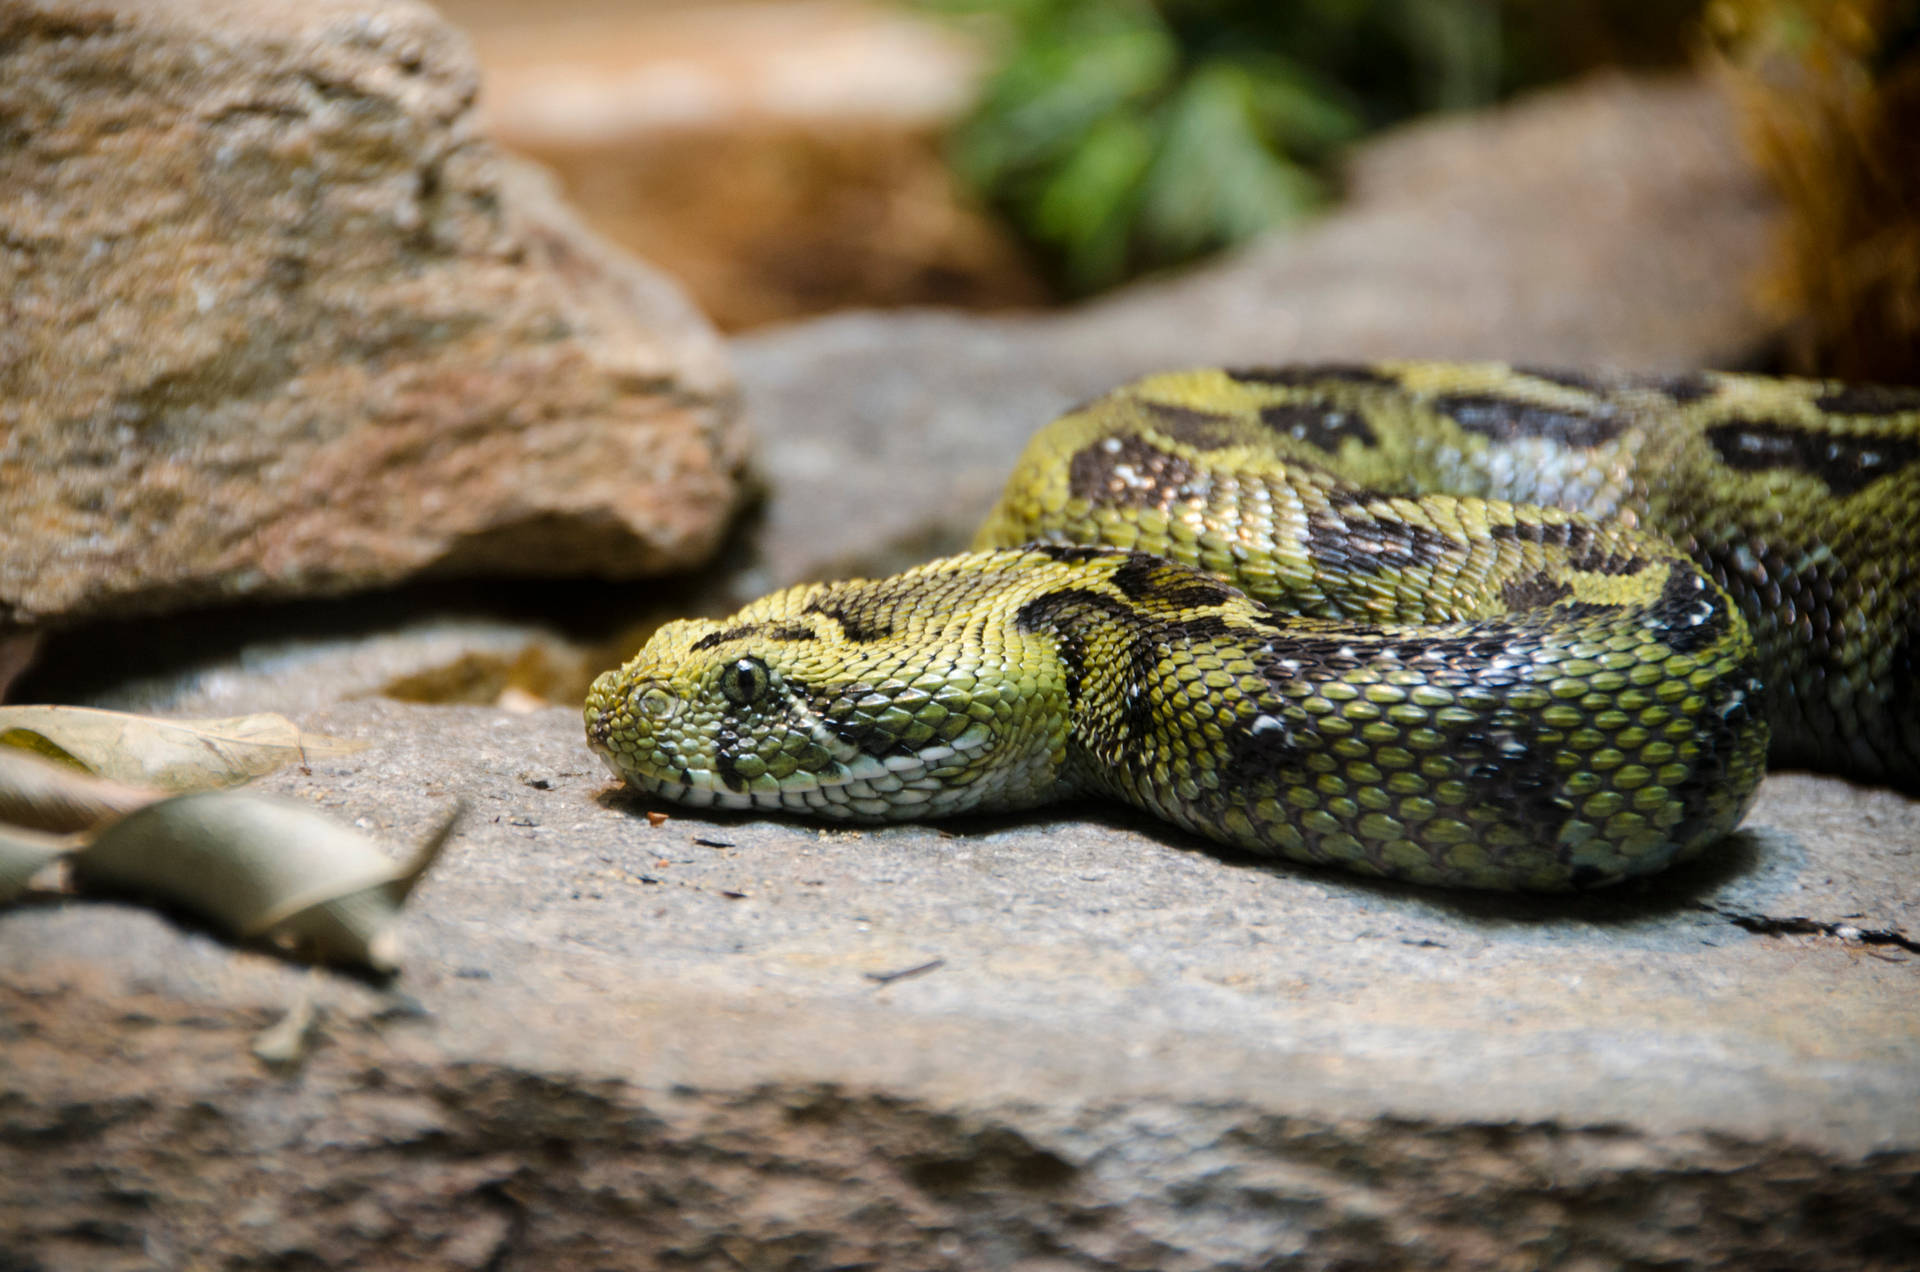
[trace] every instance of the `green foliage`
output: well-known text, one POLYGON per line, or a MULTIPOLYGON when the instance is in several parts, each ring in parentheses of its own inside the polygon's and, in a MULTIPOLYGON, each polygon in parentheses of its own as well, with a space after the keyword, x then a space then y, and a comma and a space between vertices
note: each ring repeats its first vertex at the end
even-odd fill
POLYGON ((1609 10, 1633 11, 1633 40, 1655 45, 1678 29, 1697 7, 1697 0, 916 0, 926 10, 989 16, 1004 30, 1003 52, 976 109, 952 141, 954 166, 1042 248, 1068 292, 1087 293, 1148 269, 1184 261, 1296 219, 1330 197, 1329 170, 1338 149, 1372 129, 1423 111, 1482 104, 1524 83, 1639 51, 1606 48, 1618 25, 1609 10))

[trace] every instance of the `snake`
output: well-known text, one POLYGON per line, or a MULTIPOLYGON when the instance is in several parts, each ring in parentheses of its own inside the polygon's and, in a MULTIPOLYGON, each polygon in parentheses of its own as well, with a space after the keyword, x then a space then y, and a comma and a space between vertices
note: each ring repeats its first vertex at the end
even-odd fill
POLYGON ((1426 885, 1548 892, 1596 888, 1696 858, 1740 824, 1770 763, 1920 792, 1920 390, 1709 371, 1660 377, 1529 369, 1490 363, 1384 362, 1179 371, 1147 376, 1067 412, 1031 438, 970 550, 887 577, 791 586, 724 618, 669 621, 623 666, 596 679, 583 706, 588 744, 632 790, 685 805, 874 823, 1026 809, 1077 796, 1118 800, 1230 850, 1426 885))

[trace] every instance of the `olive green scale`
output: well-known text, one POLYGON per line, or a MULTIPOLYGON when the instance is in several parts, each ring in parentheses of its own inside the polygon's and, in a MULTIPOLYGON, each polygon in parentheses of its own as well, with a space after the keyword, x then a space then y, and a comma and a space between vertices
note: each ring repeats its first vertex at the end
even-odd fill
POLYGON ((1104 793, 1233 847, 1425 883, 1548 890, 1599 885, 1692 857, 1736 825, 1753 798, 1774 720, 1775 756, 1911 786, 1920 766, 1912 665, 1920 611, 1920 403, 1899 392, 1721 375, 1653 382, 1530 373, 1479 365, 1386 364, 1167 374, 1138 382, 1064 416, 1030 442, 973 551, 887 579, 810 585, 769 596, 728 619, 668 624, 628 665, 597 680, 585 706, 589 741, 630 784, 695 806, 759 807, 870 821, 1025 807, 1079 793, 1104 793))

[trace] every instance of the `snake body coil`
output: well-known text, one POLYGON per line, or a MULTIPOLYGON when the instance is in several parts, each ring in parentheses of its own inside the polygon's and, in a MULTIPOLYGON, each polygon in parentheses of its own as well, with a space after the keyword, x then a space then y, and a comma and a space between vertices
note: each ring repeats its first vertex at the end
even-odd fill
POLYGON ((1737 824, 1771 758, 1920 787, 1920 392, 1714 374, 1657 382, 1516 371, 1502 366, 1411 363, 1178 373, 1147 378, 1067 414, 1033 438, 972 551, 888 579, 811 585, 768 596, 727 620, 670 623, 627 665, 596 680, 585 707, 589 743, 635 787, 697 806, 776 808, 866 821, 1026 807, 1082 792, 1110 795, 1231 846, 1425 883, 1552 890, 1606 883, 1693 856, 1737 824))

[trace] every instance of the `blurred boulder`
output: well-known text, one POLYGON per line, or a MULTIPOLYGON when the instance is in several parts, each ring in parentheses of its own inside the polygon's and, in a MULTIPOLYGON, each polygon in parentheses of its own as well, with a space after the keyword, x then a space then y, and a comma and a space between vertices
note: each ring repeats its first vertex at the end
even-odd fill
POLYGON ((494 151, 472 123, 478 76, 466 45, 424 4, 349 0, 241 4, 231 0, 9 0, 0 4, 0 515, 10 541, 0 567, 0 623, 30 626, 236 596, 281 596, 376 586, 421 573, 647 574, 691 565, 710 551, 742 497, 744 442, 725 356, 709 325, 666 280, 594 239, 571 218, 539 175, 494 151))
POLYGON ((943 154, 943 133, 968 108, 982 61, 977 40, 889 0, 741 0, 701 5, 612 5, 590 0, 507 7, 489 0, 449 0, 445 12, 471 34, 488 83, 481 111, 489 136, 555 171, 569 200, 595 229, 674 274, 722 329, 738 330, 845 308, 941 305, 980 310, 1031 308, 1049 299, 1044 284, 1018 244, 956 181, 943 154))

